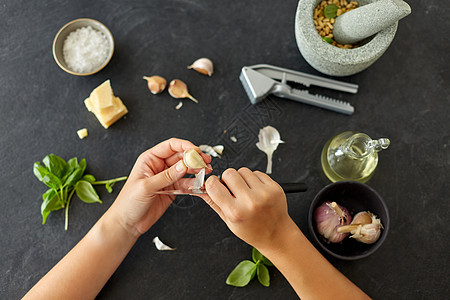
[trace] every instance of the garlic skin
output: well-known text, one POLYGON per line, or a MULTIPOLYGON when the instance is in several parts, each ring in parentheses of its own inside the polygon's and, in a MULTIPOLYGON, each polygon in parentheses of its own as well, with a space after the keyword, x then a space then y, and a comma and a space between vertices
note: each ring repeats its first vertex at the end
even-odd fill
POLYGON ((358 241, 367 244, 372 244, 376 242, 379 238, 381 234, 381 230, 383 227, 380 220, 373 214, 369 212, 361 212, 354 216, 356 217, 361 214, 364 217, 358 217, 358 222, 361 222, 361 220, 365 221, 369 220, 367 218, 368 215, 370 218, 370 222, 366 223, 357 223, 354 221, 349 225, 339 227, 337 231, 341 233, 351 233, 350 239, 351 237, 358 241))
POLYGON ((208 145, 200 145, 199 147, 201 151, 211 156, 221 158, 222 152, 223 154, 224 146, 222 145, 210 146, 208 145))
POLYGON ((272 157, 274 152, 277 148, 280 143, 285 143, 281 139, 279 132, 273 126, 267 126, 259 130, 258 139, 260 140, 256 144, 259 150, 263 151, 267 156, 267 162, 266 173, 271 175, 272 171, 272 157))
POLYGON ((149 90, 150 90, 152 94, 158 94, 162 92, 165 89, 167 82, 163 77, 156 75, 152 75, 154 76, 146 77, 148 76, 143 76, 143 79, 147 80, 149 90))
POLYGON ((186 166, 187 167, 192 169, 207 168, 208 168, 206 164, 200 154, 194 149, 190 149, 183 152, 183 161, 186 166))
POLYGON ((186 68, 191 69, 193 69, 198 72, 205 75, 212 76, 214 67, 213 68, 213 63, 210 59, 206 58, 202 58, 198 59, 191 65, 186 68))
POLYGON ((177 249, 168 246, 161 241, 157 235, 153 240, 153 244, 154 243, 156 248, 161 251, 172 251, 177 249))
POLYGON ((313 216, 316 223, 316 227, 319 234, 323 236, 328 242, 335 243, 339 243, 349 235, 347 232, 343 233, 337 232, 339 227, 345 225, 350 224, 352 218, 346 208, 339 205, 335 202, 327 201, 318 206, 315 211, 313 216))
POLYGON ((170 95, 174 98, 178 99, 183 98, 188 98, 192 100, 193 102, 198 103, 198 99, 197 101, 193 96, 189 94, 187 85, 182 81, 178 79, 173 79, 169 84, 168 91, 170 95))
POLYGON ((193 190, 198 190, 202 189, 202 188, 204 184, 205 172, 205 168, 203 168, 199 173, 195 174, 195 178, 193 184, 193 190))

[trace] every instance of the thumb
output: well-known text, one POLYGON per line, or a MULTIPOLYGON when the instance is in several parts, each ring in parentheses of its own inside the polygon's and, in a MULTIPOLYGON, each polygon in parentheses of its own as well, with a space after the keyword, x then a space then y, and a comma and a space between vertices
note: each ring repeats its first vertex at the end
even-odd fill
POLYGON ((150 189, 154 191, 158 191, 176 182, 180 179, 186 174, 187 168, 184 164, 183 161, 179 161, 179 162, 167 169, 153 176, 148 179, 148 184, 150 185, 150 189))

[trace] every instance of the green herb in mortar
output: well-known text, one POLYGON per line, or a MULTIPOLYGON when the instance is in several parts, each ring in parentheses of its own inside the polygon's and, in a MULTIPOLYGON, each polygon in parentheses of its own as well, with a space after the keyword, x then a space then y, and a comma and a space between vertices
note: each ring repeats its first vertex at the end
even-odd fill
POLYGON ((330 5, 326 5, 324 9, 324 14, 325 18, 331 19, 332 18, 336 18, 337 16, 337 11, 339 7, 337 5, 333 4, 328 4, 330 5))
POLYGON ((328 37, 322 37, 322 40, 330 44, 333 44, 334 40, 332 38, 328 37))
POLYGON ((253 262, 249 260, 245 260, 241 261, 229 275, 226 280, 226 284, 238 287, 243 287, 247 285, 256 275, 259 281, 263 286, 268 287, 270 286, 270 277, 269 272, 266 266, 272 266, 274 265, 255 248, 252 248, 252 256, 253 262))
POLYGON ((43 201, 41 207, 41 214, 43 218, 42 224, 45 224, 47 218, 51 211, 65 209, 65 230, 68 230, 68 210, 71 199, 74 193, 85 203, 102 203, 97 193, 92 185, 97 185, 104 184, 108 192, 112 193, 112 187, 116 182, 126 180, 127 176, 98 182, 93 175, 88 174, 84 174, 86 167, 86 162, 83 158, 79 163, 76 157, 72 158, 67 161, 53 154, 48 154, 42 161, 44 166, 39 162, 34 163, 33 168, 33 172, 37 179, 49 187, 49 188, 42 196, 43 201))

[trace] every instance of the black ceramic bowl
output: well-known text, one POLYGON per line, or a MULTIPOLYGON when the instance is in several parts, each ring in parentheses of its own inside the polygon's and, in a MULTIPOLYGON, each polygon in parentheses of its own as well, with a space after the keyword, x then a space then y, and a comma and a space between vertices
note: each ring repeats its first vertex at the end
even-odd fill
POLYGON ((384 241, 388 233, 389 227, 389 217, 388 210, 381 196, 373 189, 365 184, 354 181, 341 181, 330 184, 322 189, 316 196, 312 202, 309 211, 308 224, 314 239, 320 246, 325 251, 329 254, 337 258, 345 260, 354 260, 366 257, 376 251, 384 241), (316 208, 326 201, 334 201, 340 205, 347 208, 352 217, 357 213, 361 211, 370 211, 380 219, 383 226, 380 237, 374 244, 364 244, 348 237, 344 239, 341 243, 329 243, 317 232, 315 222, 313 219, 313 215, 316 208))

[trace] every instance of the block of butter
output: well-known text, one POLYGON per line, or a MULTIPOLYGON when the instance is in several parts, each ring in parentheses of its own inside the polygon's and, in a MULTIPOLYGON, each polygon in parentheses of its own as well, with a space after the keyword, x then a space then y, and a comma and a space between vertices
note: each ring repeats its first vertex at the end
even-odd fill
POLYGON ((119 119, 129 112, 122 102, 120 98, 114 96, 110 83, 110 80, 107 80, 95 89, 91 93, 89 98, 84 101, 86 108, 95 115, 104 128, 108 128, 110 126, 119 119))

